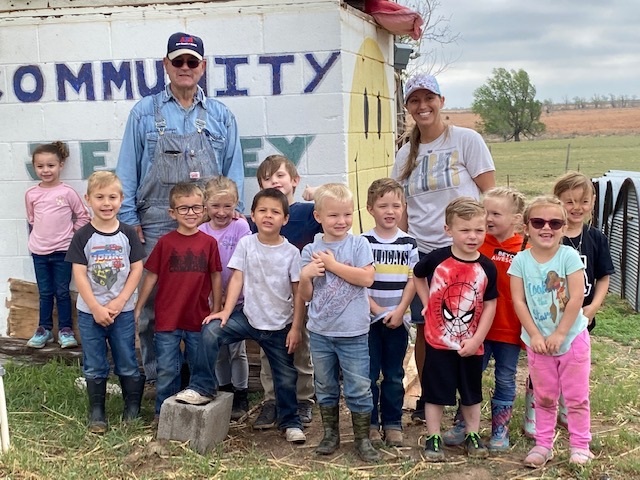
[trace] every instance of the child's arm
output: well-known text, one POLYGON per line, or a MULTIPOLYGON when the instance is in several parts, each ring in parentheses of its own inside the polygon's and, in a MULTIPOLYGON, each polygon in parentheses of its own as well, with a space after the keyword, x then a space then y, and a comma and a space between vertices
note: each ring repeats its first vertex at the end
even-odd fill
POLYGON ((592 302, 588 305, 583 306, 583 312, 588 319, 591 324, 595 316, 599 310, 606 297, 608 291, 610 280, 610 275, 606 275, 596 280, 593 298, 592 297, 592 302))
POLYGON ((73 276, 79 294, 90 309, 96 323, 104 327, 111 325, 114 321, 114 317, 117 315, 116 311, 111 309, 106 306, 102 306, 97 300, 94 295, 87 275, 87 266, 82 264, 73 263, 72 268, 73 276))
POLYGON ((158 278, 158 274, 154 273, 147 270, 146 274, 138 293, 138 298, 136 304, 134 308, 134 316, 137 323, 140 316, 142 310, 144 306, 147 302, 155 285, 156 285, 158 278))
POLYGON ((301 342, 302 336, 302 331, 305 313, 305 302, 298 293, 299 287, 298 282, 293 282, 291 283, 294 299, 294 309, 293 322, 290 330, 287 336, 285 345, 288 349, 288 353, 291 354, 295 351, 301 342))
POLYGON ((382 321, 388 327, 394 329, 403 325, 403 321, 405 313, 409 307, 410 304, 416 293, 416 289, 414 284, 413 277, 408 279, 408 280, 403 292, 400 303, 391 311, 388 313, 382 321))
POLYGON ((423 305, 423 309, 421 313, 423 317, 426 312, 429 301, 429 286, 426 276, 425 278, 415 277, 414 275, 414 284, 415 290, 423 305))
POLYGON ((91 218, 89 212, 87 208, 82 201, 79 195, 73 190, 68 200, 72 210, 74 223, 73 230, 76 231, 86 224, 90 222, 91 218))
POLYGON ((512 300, 514 308, 522 326, 526 331, 529 336, 532 350, 536 353, 543 354, 547 353, 547 348, 544 338, 536 326, 528 308, 526 301, 523 278, 512 275, 510 280, 512 300))
POLYGON ((483 342, 493 322, 497 304, 497 299, 484 301, 482 312, 480 316, 478 326, 476 331, 472 337, 461 341, 461 348, 458 352, 459 356, 466 357, 475 355, 483 342))
POLYGON ((115 310, 117 315, 120 313, 127 302, 131 297, 135 291, 141 279, 143 271, 143 261, 141 260, 131 263, 128 277, 123 288, 117 296, 106 304, 106 307, 115 310))
POLYGON ((211 273, 212 297, 212 312, 219 312, 222 308, 222 279, 221 272, 217 271, 211 273))
POLYGON ((321 260, 326 270, 338 276, 347 282, 353 285, 363 287, 369 287, 374 283, 375 270, 374 266, 371 264, 361 267, 350 266, 337 261, 331 250, 314 252, 314 256, 321 260))
POLYGON ((584 271, 581 269, 567 275, 567 285, 569 293, 569 299, 565 305, 565 309, 562 315, 555 331, 547 337, 546 342, 547 350, 549 354, 557 353, 565 339, 567 334, 576 320, 582 306, 584 298, 584 271))
POLYGON ((202 323, 207 324, 216 319, 221 321, 221 327, 225 326, 235 307, 243 287, 243 272, 237 269, 233 271, 227 286, 227 294, 224 303, 224 307, 222 310, 213 312, 204 319, 202 323))
POLYGON ((300 280, 298 287, 298 293, 302 300, 306 302, 311 301, 313 293, 313 278, 324 276, 325 269, 324 264, 314 253, 311 261, 301 269, 300 280))

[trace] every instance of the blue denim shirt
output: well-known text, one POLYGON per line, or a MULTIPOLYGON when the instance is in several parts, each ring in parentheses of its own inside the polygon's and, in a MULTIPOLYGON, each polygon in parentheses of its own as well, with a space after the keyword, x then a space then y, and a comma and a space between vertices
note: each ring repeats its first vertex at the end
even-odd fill
MULTIPOLYGON (((219 171, 237 184, 239 196, 238 210, 243 211, 244 187, 244 168, 240 140, 236 120, 232 112, 222 103, 214 99, 205 97, 203 90, 198 86, 193 105, 187 109, 180 105, 167 85, 163 91, 155 95, 167 125, 165 132, 182 135, 196 130, 195 121, 197 117, 197 109, 204 109, 206 113, 206 134, 216 152, 219 171)), ((137 191, 148 171, 153 159, 158 133, 155 123, 153 95, 141 99, 131 110, 125 130, 119 155, 116 172, 122 183, 124 198, 118 217, 121 221, 130 225, 140 225, 140 220, 137 211, 137 191)))

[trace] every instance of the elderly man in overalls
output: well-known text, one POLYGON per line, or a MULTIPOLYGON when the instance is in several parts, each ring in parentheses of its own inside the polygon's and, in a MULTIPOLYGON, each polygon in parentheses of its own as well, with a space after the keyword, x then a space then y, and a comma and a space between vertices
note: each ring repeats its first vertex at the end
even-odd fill
MULTIPOLYGON (((192 181, 203 186, 212 176, 221 175, 229 177, 237 183, 240 202, 239 211, 243 210, 244 186, 244 171, 241 147, 235 117, 227 107, 213 98, 207 98, 198 83, 206 71, 206 63, 202 38, 185 33, 179 32, 170 36, 163 64, 170 81, 161 92, 143 98, 131 110, 124 134, 116 170, 123 186, 124 196, 119 218, 122 222, 135 226, 148 256, 161 236, 176 228, 176 223, 169 217, 169 191, 177 182, 192 181)), ((143 367, 148 383, 154 383, 157 377, 154 347, 154 296, 152 295, 142 312, 138 326, 143 367)))

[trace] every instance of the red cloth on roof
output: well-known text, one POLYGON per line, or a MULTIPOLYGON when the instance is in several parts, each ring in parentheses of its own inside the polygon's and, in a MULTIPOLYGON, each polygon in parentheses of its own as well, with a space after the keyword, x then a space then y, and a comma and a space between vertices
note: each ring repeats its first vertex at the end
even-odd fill
POLYGON ((378 24, 394 35, 408 35, 414 40, 418 40, 422 34, 422 26, 424 22, 421 16, 416 12, 406 7, 387 0, 365 0, 365 12, 372 16, 378 24))

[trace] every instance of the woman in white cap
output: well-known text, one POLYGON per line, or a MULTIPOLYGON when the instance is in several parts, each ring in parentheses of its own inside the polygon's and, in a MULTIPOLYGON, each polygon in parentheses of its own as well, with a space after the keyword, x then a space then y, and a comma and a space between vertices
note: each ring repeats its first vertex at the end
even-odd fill
MULTIPOLYGON (((391 176, 404 186, 407 206, 401 227, 416 238, 421 257, 435 249, 451 244, 451 239, 444 233, 445 209, 449 202, 460 196, 467 196, 479 199, 481 193, 495 186, 495 167, 490 153, 482 137, 475 130, 445 124, 441 111, 446 102, 435 77, 425 73, 419 73, 410 78, 405 85, 404 101, 405 107, 415 122, 408 141, 397 153, 391 176)), ((421 312, 423 307, 417 296, 411 306, 412 320, 417 326, 415 349, 416 364, 421 379, 425 357, 424 318, 421 312)), ((413 421, 424 421, 424 402, 421 397, 412 416, 413 421)))

